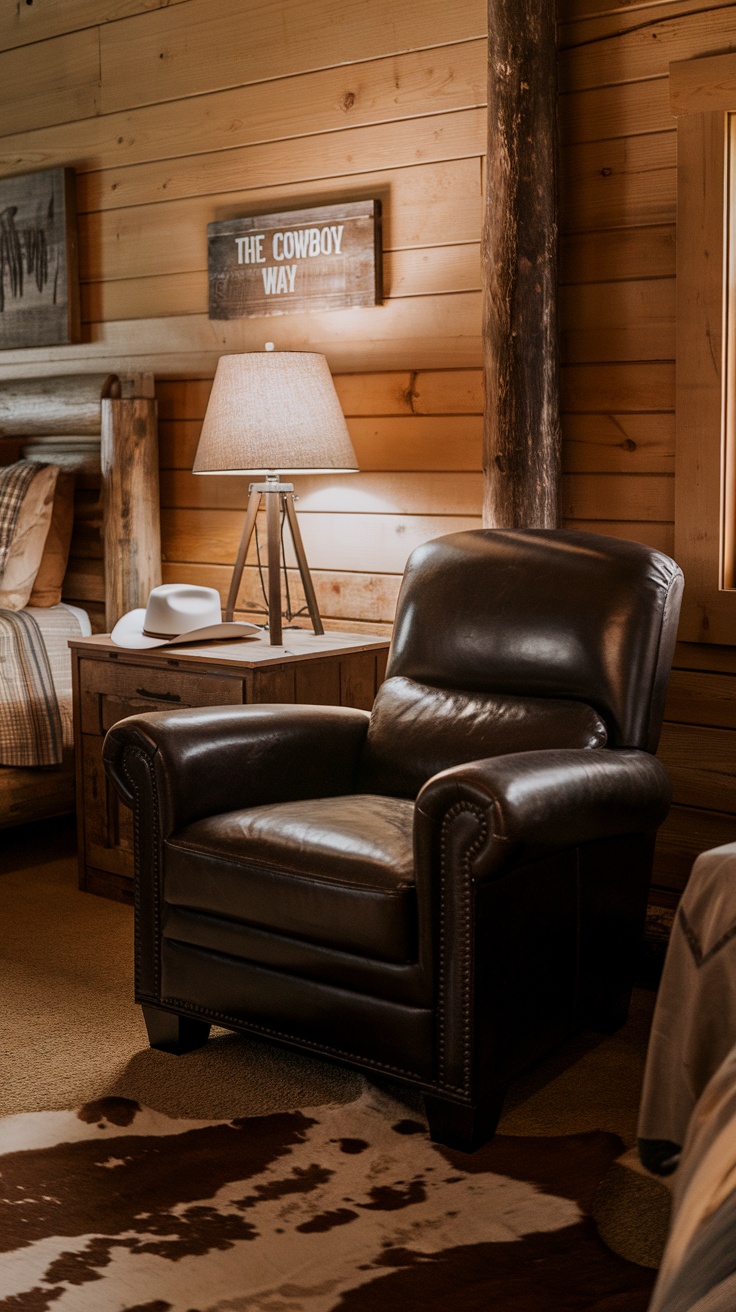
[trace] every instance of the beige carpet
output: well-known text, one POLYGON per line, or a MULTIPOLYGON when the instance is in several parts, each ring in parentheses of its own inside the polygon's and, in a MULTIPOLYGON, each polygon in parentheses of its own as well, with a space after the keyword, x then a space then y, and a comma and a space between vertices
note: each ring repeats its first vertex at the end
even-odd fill
MULTIPOLYGON (((0 978, 3 1006, 0 1114, 70 1108, 104 1097, 124 1097, 173 1117, 217 1119, 353 1101, 367 1085, 359 1073, 216 1029, 206 1047, 182 1060, 149 1050, 140 1013, 133 1000, 132 909, 77 891, 73 825, 64 819, 33 829, 5 831, 0 866, 0 922, 3 926, 0 978)), ((614 1037, 583 1034, 510 1089, 500 1129, 506 1135, 557 1136, 592 1131, 614 1132, 630 1147, 635 1141, 637 1107, 654 995, 644 990, 636 992, 628 1025, 614 1037)), ((646 1265, 656 1265, 666 1222, 668 1193, 663 1186, 629 1168, 626 1160, 602 1182, 599 1224, 605 1240, 616 1252, 646 1265)), ((382 1082, 378 1086, 418 1113, 422 1102, 410 1091, 382 1082)))
POLYGON ((4 832, 0 864, 0 923, 3 927, 0 960, 0 985, 3 1006, 0 1114, 76 1107, 103 1096, 124 1096, 172 1116, 218 1119, 356 1098, 363 1085, 358 1073, 216 1029, 207 1046, 183 1060, 149 1050, 141 1013, 133 1001, 133 913, 130 907, 78 891, 73 825, 57 820, 42 827, 4 832))

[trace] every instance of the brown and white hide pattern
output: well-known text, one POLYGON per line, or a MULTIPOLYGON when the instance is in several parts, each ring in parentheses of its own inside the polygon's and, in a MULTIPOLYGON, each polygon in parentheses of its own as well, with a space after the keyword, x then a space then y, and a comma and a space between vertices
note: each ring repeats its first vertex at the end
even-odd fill
POLYGON ((371 1087, 354 1103, 224 1122, 175 1121, 123 1099, 107 1099, 72 1112, 22 1114, 0 1121, 0 1310, 8 1312, 349 1312, 384 1308, 445 1312, 458 1302, 466 1312, 544 1312, 549 1309, 645 1312, 653 1276, 605 1250, 586 1214, 596 1185, 622 1147, 616 1136, 596 1132, 556 1139, 500 1137, 471 1157, 432 1145, 422 1124, 371 1087))

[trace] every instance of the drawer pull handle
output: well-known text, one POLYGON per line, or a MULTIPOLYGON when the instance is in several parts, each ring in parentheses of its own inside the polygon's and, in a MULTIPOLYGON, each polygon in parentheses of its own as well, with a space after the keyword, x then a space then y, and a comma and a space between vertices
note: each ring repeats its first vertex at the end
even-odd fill
POLYGON ((141 687, 136 689, 136 693, 140 696, 146 698, 159 701, 167 701, 177 703, 181 701, 180 694, 161 692, 153 692, 141 687))

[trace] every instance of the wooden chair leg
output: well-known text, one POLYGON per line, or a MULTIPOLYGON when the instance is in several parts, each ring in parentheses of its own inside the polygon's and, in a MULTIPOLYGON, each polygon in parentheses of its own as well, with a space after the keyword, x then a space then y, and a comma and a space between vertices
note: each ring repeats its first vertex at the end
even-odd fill
POLYGON ((465 1152, 473 1152, 494 1136, 502 1108, 505 1092, 503 1088, 495 1091, 480 1103, 472 1106, 429 1095, 423 1097, 432 1141, 465 1152))
POLYGON ((192 1051, 204 1045, 207 1041, 210 1029, 210 1023, 179 1015, 148 1005, 143 1005, 142 1009, 151 1048, 179 1055, 192 1051))

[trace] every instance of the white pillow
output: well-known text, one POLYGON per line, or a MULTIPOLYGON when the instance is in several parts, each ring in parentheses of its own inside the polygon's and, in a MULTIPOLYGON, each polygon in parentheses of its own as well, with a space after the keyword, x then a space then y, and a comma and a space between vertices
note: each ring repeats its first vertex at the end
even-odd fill
POLYGON ((7 556, 5 569, 0 584, 0 609, 20 610, 27 605, 40 565, 52 517, 55 488, 59 470, 57 466, 49 465, 39 469, 31 481, 19 512, 14 533, 7 556))

